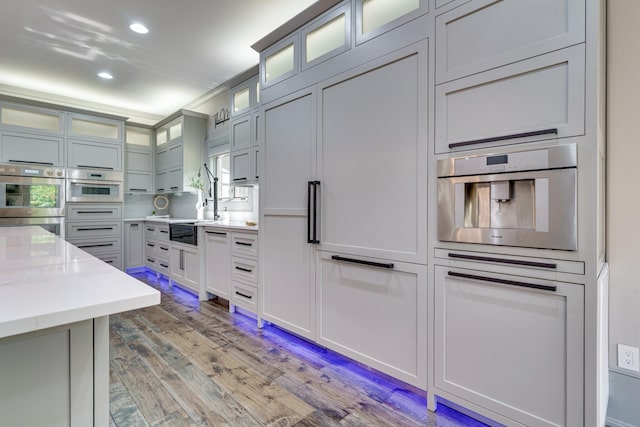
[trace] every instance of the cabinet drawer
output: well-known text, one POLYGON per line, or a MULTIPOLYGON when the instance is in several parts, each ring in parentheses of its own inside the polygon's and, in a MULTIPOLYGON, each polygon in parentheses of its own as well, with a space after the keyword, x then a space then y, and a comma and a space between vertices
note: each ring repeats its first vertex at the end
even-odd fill
POLYGON ((70 221, 93 220, 107 220, 122 219, 122 204, 110 204, 106 203, 96 204, 79 204, 67 203, 67 219, 70 221))
POLYGON ((257 313, 257 306, 258 292, 256 287, 242 283, 241 283, 232 280, 231 285, 232 289, 231 302, 238 306, 254 313, 257 313))
POLYGON ((156 238, 157 236, 157 225, 155 224, 145 223, 144 234, 145 238, 156 238))
POLYGON ((235 255, 257 257, 258 253, 258 241, 257 243, 258 235, 256 234, 250 233, 232 232, 231 235, 231 253, 235 255))
POLYGON ((156 254, 157 254, 158 250, 158 243, 154 240, 145 239, 144 249, 145 253, 145 255, 156 254))
POLYGON ((426 387, 427 268, 421 265, 345 255, 326 253, 319 253, 318 265, 319 273, 316 295, 317 301, 317 339, 319 343, 418 387, 426 387), (376 329, 376 333, 371 333, 372 324, 376 329))
POLYGON ((232 256, 231 266, 232 276, 232 280, 240 280, 252 283, 257 284, 258 266, 258 261, 249 259, 232 256))
POLYGON ((120 253, 112 253, 108 254, 97 254, 96 257, 100 259, 106 263, 120 270, 123 270, 123 263, 122 254, 120 253))
POLYGON ((170 235, 169 229, 169 225, 167 224, 161 224, 157 226, 157 228, 156 235, 158 240, 169 241, 169 233, 170 235))
POLYGON ((168 241, 164 242, 166 241, 159 240, 157 243, 156 248, 156 252, 158 256, 168 259, 170 255, 170 246, 168 241))
POLYGON ((170 272, 170 263, 168 259, 161 258, 157 258, 155 264, 155 269, 157 272, 167 276, 169 276, 170 272))
POLYGON ((144 260, 145 265, 155 271, 157 270, 157 256, 153 255, 146 254, 144 260))
POLYGON ((502 145, 573 136, 584 134, 584 86, 585 80, 584 59, 584 45, 573 47, 437 86, 436 91, 436 115, 435 132, 437 153, 502 145))
POLYGON ((567 47, 585 41, 585 0, 564 0, 526 1, 515 2, 490 0, 480 0, 471 2, 436 17, 436 84, 484 71, 567 47))
POLYGON ((525 425, 583 426, 584 286, 485 272, 480 270, 447 268, 436 265, 434 287, 435 386, 475 404, 504 415, 525 425))
POLYGON ((0 143, 0 162, 11 163, 23 163, 27 164, 32 163, 41 165, 64 166, 64 142, 63 138, 55 137, 47 137, 25 134, 16 134, 2 133, 0 143))
POLYGON ((97 239, 93 238, 81 239, 68 239, 67 241, 71 243, 75 246, 97 257, 101 254, 113 252, 118 252, 122 251, 122 241, 121 237, 107 237, 105 238, 97 239))
POLYGON ((69 239, 89 237, 120 236, 122 235, 122 222, 108 221, 104 222, 67 222, 67 230, 66 237, 69 239))

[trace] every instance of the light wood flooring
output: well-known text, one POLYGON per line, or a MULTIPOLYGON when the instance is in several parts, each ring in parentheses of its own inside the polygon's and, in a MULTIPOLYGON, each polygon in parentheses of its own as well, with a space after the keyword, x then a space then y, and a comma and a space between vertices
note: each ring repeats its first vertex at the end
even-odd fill
POLYGON ((230 314, 226 307, 213 301, 199 302, 195 296, 176 287, 170 288, 165 279, 156 280, 154 275, 137 272, 134 276, 163 292, 161 305, 111 316, 110 325, 110 425, 119 427, 142 426, 459 426, 480 426, 484 425, 441 405, 435 414, 427 412, 425 396, 400 383, 341 356, 295 337, 273 326, 258 329, 254 320, 241 314, 230 314))

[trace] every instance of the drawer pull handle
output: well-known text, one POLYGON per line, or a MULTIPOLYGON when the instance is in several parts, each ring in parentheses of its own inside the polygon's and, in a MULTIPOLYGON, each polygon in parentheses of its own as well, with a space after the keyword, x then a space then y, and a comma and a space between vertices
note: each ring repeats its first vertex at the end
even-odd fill
POLYGON ((219 232, 209 231, 205 231, 205 233, 210 234, 224 236, 228 235, 227 234, 226 232, 219 232))
POLYGON ((36 165, 53 166, 53 163, 49 162, 26 161, 22 160, 14 160, 10 159, 8 160, 11 164, 12 163, 31 164, 36 165))
POLYGON ((154 232, 156 230, 152 228, 147 228, 147 231, 152 232, 154 232))
POLYGON ((555 292, 557 288, 556 286, 548 285, 542 285, 510 280, 491 277, 473 275, 469 274, 460 273, 449 271, 448 275, 453 277, 457 277, 475 280, 495 283, 508 285, 542 290, 555 292))
POLYGON ((147 257, 147 261, 151 263, 153 263, 156 261, 154 259, 148 258, 147 257))
POLYGON ((98 227, 94 228, 79 228, 76 230, 81 231, 92 231, 109 230, 113 230, 113 227, 98 227))
POLYGON ((242 293, 238 291, 235 291, 235 294, 243 297, 248 299, 252 299, 252 296, 242 293))
POLYGON ((164 247, 160 246, 160 249, 166 251, 170 250, 169 249, 168 247, 164 247))
POLYGON ((77 165, 78 168, 89 168, 93 169, 110 170, 114 170, 114 168, 112 167, 104 167, 88 165, 77 165))
POLYGON ((131 226, 129 227, 134 228, 138 228, 139 226, 139 224, 133 223, 129 225, 131 226))
POLYGON ((172 190, 176 190, 180 188, 177 186, 173 186, 169 188, 172 190))
POLYGON ((111 210, 107 211, 77 211, 78 214, 111 214, 115 213, 111 210))
POLYGON ((243 267, 236 266, 235 269, 241 271, 251 273, 252 271, 252 269, 243 268, 243 267))
POLYGON ((163 188, 158 188, 157 191, 159 192, 163 192, 166 190, 163 188))
POLYGON ((553 263, 548 263, 528 261, 521 260, 505 259, 490 257, 479 256, 460 254, 452 253, 448 253, 448 257, 462 259, 466 260, 481 261, 494 262, 506 264, 521 265, 523 266, 536 267, 555 269, 557 268, 557 264, 553 263))
POLYGON ((168 265, 166 264, 160 263, 160 266, 164 268, 168 268, 168 265))
POLYGON ((376 262, 357 259, 344 257, 336 255, 333 255, 331 258, 334 260, 339 261, 360 264, 383 268, 391 269, 395 268, 393 263, 382 263, 376 262))
POLYGON ((233 178, 233 181, 237 181, 246 180, 248 179, 246 177, 242 177, 240 178, 233 178))
POLYGON ((107 260, 109 261, 105 261, 106 263, 111 264, 114 262, 111 260, 107 260))
POLYGON ((150 247, 155 247, 155 245, 153 244, 147 243, 147 246, 150 247))
POLYGON ((87 248, 102 247, 106 247, 115 246, 111 243, 106 243, 108 244, 98 244, 88 245, 84 245, 76 246, 79 248, 87 248))
POLYGON ((519 133, 517 134, 506 135, 494 137, 466 141, 448 144, 450 149, 466 146, 481 144, 491 142, 495 142, 513 139, 528 137, 545 135, 552 134, 558 134, 558 128, 553 128, 551 129, 547 129, 536 131, 519 133))
POLYGON ((129 191, 142 191, 140 192, 148 191, 146 189, 134 188, 129 188, 129 191))
POLYGON ((239 242, 237 241, 238 242, 234 242, 238 245, 250 247, 252 246, 252 243, 239 242))
POLYGON ((160 230, 160 233, 164 233, 167 234, 168 232, 168 230, 160 230))

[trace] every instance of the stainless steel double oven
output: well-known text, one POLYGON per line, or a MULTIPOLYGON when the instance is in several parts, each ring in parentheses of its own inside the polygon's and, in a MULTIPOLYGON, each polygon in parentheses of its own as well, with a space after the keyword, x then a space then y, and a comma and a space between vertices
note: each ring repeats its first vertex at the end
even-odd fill
POLYGON ((0 164, 0 226, 35 225, 40 226, 64 238, 65 196, 65 169, 41 165, 21 164, 0 164))

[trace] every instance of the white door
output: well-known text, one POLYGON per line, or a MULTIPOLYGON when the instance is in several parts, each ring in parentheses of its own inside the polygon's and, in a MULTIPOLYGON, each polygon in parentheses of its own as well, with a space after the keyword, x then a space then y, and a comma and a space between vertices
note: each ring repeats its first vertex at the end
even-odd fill
POLYGON ((318 163, 321 197, 320 250, 332 251, 426 264, 427 192, 426 73, 426 44, 420 43, 381 59, 375 63, 322 83, 318 104, 322 110, 319 116, 318 143, 318 163))
POLYGON ((261 317, 307 338, 314 339, 315 296, 314 249, 307 241, 308 218, 307 195, 308 182, 314 179, 315 146, 314 94, 307 92, 295 94, 265 107, 264 122, 264 173, 261 177, 260 268, 260 279, 261 317))

